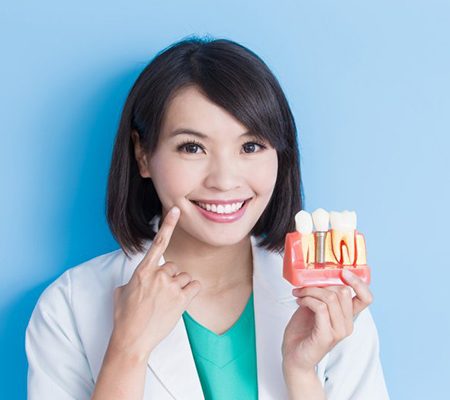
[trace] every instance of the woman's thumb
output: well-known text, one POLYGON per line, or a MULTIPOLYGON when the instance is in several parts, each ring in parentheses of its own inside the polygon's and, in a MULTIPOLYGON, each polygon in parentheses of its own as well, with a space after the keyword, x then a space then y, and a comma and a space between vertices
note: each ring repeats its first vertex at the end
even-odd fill
POLYGON ((188 299, 188 305, 196 295, 200 292, 201 288, 201 283, 197 280, 192 280, 191 282, 186 285, 183 289, 183 290, 186 294, 188 299))

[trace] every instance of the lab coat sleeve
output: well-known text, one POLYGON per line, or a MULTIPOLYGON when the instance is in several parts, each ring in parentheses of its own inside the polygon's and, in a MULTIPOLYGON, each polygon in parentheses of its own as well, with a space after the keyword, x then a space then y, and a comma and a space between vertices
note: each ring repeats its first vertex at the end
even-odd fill
POLYGON ((43 291, 33 311, 26 330, 25 345, 28 362, 28 374, 27 378, 28 400, 89 400, 95 385, 82 343, 78 334, 75 318, 72 311, 71 302, 71 284, 69 271, 67 271, 43 291))
POLYGON ((379 354, 379 340, 377 330, 368 306, 356 316, 354 320, 354 328, 352 334, 341 341, 335 347, 329 354, 328 362, 324 372, 325 378, 324 387, 328 400, 388 400, 389 398, 385 382, 379 354))

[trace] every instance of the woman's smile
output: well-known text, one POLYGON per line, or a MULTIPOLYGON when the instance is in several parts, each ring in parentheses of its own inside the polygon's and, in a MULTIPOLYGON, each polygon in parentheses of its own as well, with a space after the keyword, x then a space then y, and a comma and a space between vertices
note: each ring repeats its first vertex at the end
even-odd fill
POLYGON ((235 222, 243 216, 247 208, 248 203, 253 199, 251 197, 243 202, 237 203, 229 203, 225 205, 221 204, 215 204, 201 203, 191 200, 191 202, 200 213, 205 218, 214 222, 225 223, 235 222))

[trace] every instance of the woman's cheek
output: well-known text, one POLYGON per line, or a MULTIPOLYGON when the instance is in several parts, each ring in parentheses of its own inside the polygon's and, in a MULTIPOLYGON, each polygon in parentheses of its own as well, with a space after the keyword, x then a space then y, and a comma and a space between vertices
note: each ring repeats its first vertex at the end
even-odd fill
POLYGON ((151 175, 154 187, 163 206, 170 207, 178 198, 183 191, 183 187, 189 179, 186 175, 186 171, 175 161, 161 154, 156 154, 151 161, 151 175))
POLYGON ((277 177, 278 167, 278 163, 276 151, 272 152, 265 157, 258 160, 258 162, 253 164, 250 168, 248 176, 252 183, 252 185, 255 189, 260 195, 270 197, 273 192, 277 177))

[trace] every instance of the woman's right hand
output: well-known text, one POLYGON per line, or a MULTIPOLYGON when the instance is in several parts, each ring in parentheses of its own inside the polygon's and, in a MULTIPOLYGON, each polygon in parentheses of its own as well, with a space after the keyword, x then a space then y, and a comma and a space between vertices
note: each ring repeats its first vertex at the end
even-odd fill
POLYGON ((201 288, 200 282, 192 279, 188 273, 180 272, 177 266, 170 261, 161 266, 157 264, 167 247, 179 218, 179 208, 176 214, 169 211, 144 258, 136 268, 129 282, 125 285, 116 288, 114 294, 114 326, 110 341, 110 349, 146 362, 153 348, 164 338, 169 334, 193 298, 197 295, 201 288))

